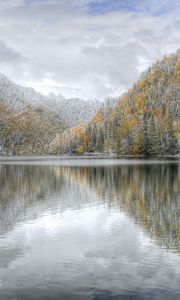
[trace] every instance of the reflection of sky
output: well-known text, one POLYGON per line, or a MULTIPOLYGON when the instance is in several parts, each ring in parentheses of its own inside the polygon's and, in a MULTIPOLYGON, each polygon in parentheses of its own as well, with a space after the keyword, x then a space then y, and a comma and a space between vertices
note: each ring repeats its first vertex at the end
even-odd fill
POLYGON ((8 261, 7 268, 2 264, 0 267, 0 280, 2 288, 13 290, 26 290, 30 289, 32 296, 36 288, 40 288, 41 294, 54 290, 58 291, 59 295, 63 290, 65 294, 74 295, 83 293, 87 295, 93 294, 96 291, 111 291, 115 294, 135 292, 148 293, 152 288, 156 289, 156 295, 159 295, 159 299, 167 299, 160 297, 168 293, 167 288, 174 296, 179 287, 180 271, 178 267, 180 262, 180 258, 175 254, 160 249, 152 243, 132 221, 123 214, 102 206, 98 207, 91 206, 75 210, 68 210, 54 214, 48 212, 34 221, 24 224, 19 225, 3 239, 1 240, 0 255, 4 255, 2 250, 5 248, 11 249, 10 253, 11 261, 8 261))

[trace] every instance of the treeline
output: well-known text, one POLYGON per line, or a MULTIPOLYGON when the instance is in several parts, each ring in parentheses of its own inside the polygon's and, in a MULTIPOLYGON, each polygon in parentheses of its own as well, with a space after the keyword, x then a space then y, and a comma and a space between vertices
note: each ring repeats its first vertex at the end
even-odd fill
POLYGON ((124 95, 120 99, 118 103, 114 105, 102 108, 96 114, 90 123, 81 125, 72 129, 66 130, 63 134, 57 135, 50 145, 50 151, 53 153, 67 153, 82 154, 86 152, 97 152, 114 153, 124 155, 143 155, 147 156, 160 155, 173 155, 180 152, 180 53, 167 57, 165 56, 162 61, 158 61, 150 68, 146 72, 142 74, 138 82, 134 84, 132 88, 124 95))

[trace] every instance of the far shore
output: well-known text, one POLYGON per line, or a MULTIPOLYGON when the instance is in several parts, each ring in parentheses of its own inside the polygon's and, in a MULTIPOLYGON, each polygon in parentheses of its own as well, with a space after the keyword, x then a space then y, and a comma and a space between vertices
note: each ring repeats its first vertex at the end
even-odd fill
POLYGON ((99 153, 87 154, 87 153, 83 155, 72 155, 68 154, 64 155, 16 155, 0 155, 0 163, 7 162, 28 161, 26 162, 39 161, 50 161, 71 160, 83 160, 88 159, 93 160, 100 159, 104 160, 108 159, 129 160, 148 160, 146 161, 159 160, 180 160, 180 155, 171 155, 161 156, 163 155, 157 156, 148 156, 148 157, 140 155, 120 155, 103 153, 99 153))

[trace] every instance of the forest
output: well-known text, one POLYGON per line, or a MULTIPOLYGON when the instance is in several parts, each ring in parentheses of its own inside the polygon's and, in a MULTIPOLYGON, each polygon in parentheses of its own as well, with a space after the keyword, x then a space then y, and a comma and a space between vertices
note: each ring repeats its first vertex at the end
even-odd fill
POLYGON ((161 61, 157 61, 154 65, 141 75, 138 81, 131 87, 127 93, 123 95, 115 105, 101 107, 90 122, 81 124, 73 128, 66 130, 61 134, 57 135, 50 145, 50 151, 53 153, 68 153, 81 155, 88 152, 89 153, 99 152, 104 153, 113 153, 121 155, 141 155, 145 156, 168 155, 177 155, 180 151, 180 53, 178 50, 177 53, 168 57, 166 55, 161 61))
POLYGON ((139 80, 124 94, 120 97, 113 98, 103 103, 99 101, 85 101, 81 99, 65 99, 61 96, 57 97, 50 95, 49 98, 44 96, 32 89, 21 87, 11 82, 4 76, 0 75, 0 153, 5 155, 44 154, 62 155, 64 154, 77 155, 101 153, 104 154, 143 156, 177 156, 180 152, 180 53, 178 50, 174 55, 166 56, 160 61, 158 61, 140 76, 139 80))

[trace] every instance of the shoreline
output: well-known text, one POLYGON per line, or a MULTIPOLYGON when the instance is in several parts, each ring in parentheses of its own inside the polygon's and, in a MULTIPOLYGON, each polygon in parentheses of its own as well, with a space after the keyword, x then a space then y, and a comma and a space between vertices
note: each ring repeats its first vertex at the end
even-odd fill
POLYGON ((83 155, 77 156, 79 155, 16 155, 0 155, 0 163, 7 162, 13 162, 23 161, 27 162, 40 161, 54 161, 75 160, 104 160, 126 160, 151 161, 168 161, 166 160, 173 161, 180 161, 180 156, 167 155, 165 156, 156 156, 146 157, 139 155, 140 156, 134 155, 120 155, 97 153, 95 154, 83 155))

